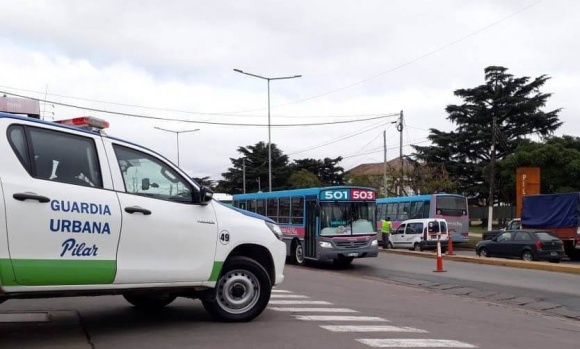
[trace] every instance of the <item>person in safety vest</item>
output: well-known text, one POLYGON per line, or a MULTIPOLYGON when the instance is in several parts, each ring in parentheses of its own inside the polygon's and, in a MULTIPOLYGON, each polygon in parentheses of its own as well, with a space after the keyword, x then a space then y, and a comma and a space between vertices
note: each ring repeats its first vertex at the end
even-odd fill
POLYGON ((386 220, 382 220, 382 225, 381 229, 382 235, 383 249, 387 249, 389 245, 389 235, 391 231, 392 227, 392 224, 390 220, 390 217, 387 217, 386 220))

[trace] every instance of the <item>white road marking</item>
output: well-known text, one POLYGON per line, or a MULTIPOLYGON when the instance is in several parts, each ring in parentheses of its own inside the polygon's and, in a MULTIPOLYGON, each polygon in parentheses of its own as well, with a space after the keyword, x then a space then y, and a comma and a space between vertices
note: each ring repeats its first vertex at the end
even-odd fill
POLYGON ((357 341, 372 347, 383 348, 477 348, 476 346, 466 343, 453 340, 435 339, 356 339, 357 341))
POLYGON ((370 321, 387 322, 391 321, 378 317, 368 316, 336 316, 314 315, 295 315, 294 317, 299 320, 306 321, 370 321))
POLYGON ((324 325, 319 327, 321 327, 330 331, 335 332, 395 332, 418 333, 428 333, 428 331, 410 327, 406 327, 388 326, 389 325, 381 326, 368 326, 348 325, 344 326, 338 325, 324 325))
POLYGON ((332 303, 324 301, 304 300, 270 300, 269 303, 271 305, 332 305, 332 303))
POLYGON ((302 299, 306 299, 311 297, 309 297, 304 295, 300 295, 282 294, 273 294, 269 297, 272 298, 287 298, 302 299))
POLYGON ((291 291, 286 290, 282 290, 272 289, 272 291, 270 292, 275 293, 291 293, 291 291))
POLYGON ((285 312, 321 312, 344 313, 357 313, 358 311, 346 308, 308 308, 274 307, 269 307, 268 309, 285 312))

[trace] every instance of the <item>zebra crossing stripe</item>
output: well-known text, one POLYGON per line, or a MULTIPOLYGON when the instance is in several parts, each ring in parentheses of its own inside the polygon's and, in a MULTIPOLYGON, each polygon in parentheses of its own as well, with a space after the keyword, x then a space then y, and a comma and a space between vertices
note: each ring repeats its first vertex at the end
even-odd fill
POLYGON ((271 305, 332 305, 332 303, 325 301, 304 300, 270 300, 269 303, 271 305))
POLYGON ((291 291, 286 290, 282 290, 272 289, 271 292, 274 293, 291 293, 291 291))
POLYGON ((338 325, 324 325, 320 327, 333 332, 394 332, 417 333, 428 333, 428 331, 410 327, 406 327, 388 326, 389 325, 381 326, 368 326, 348 325, 344 326, 338 325))
POLYGON ((310 297, 303 295, 299 295, 281 294, 273 294, 269 297, 272 298, 286 298, 291 299, 289 298, 298 299, 305 299, 310 298, 310 297))
POLYGON ((267 309, 284 312, 321 312, 344 313, 357 313, 358 311, 346 308, 304 308, 282 307, 270 307, 267 309))
POLYGON ((371 347, 382 348, 477 348, 476 346, 466 343, 454 340, 434 339, 355 339, 359 342, 367 345, 371 347))
POLYGON ((387 322, 391 321, 378 317, 368 316, 336 316, 314 315, 293 315, 296 319, 304 321, 368 321, 387 322))

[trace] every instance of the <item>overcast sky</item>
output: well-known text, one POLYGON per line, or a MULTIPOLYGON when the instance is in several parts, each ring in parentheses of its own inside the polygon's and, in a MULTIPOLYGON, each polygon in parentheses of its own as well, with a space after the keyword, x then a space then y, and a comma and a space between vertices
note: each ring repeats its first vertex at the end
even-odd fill
POLYGON ((200 130, 179 134, 180 166, 196 177, 208 176, 218 181, 231 165, 230 158, 241 157, 236 148, 268 141, 267 81, 238 73, 233 68, 270 78, 299 75, 303 77, 270 82, 271 139, 290 159, 344 157, 340 165, 347 170, 364 163, 383 162, 383 133, 386 129, 388 158, 398 157, 400 134, 392 123, 404 111, 403 153, 411 154, 411 144, 427 145, 428 128, 450 130, 455 128, 446 118, 445 106, 462 102, 452 95, 455 89, 474 87, 484 83, 484 68, 493 65, 505 66, 513 76, 551 76, 541 92, 553 93, 545 110, 564 108, 560 116, 565 125, 556 133, 580 136, 578 95, 580 90, 580 1, 571 0, 424 1, 402 0, 308 0, 280 1, 235 0, 95 1, 73 0, 0 0, 0 90, 77 106, 181 121, 168 121, 108 114, 49 104, 40 107, 47 119, 91 115, 110 120, 109 134, 155 149, 177 164, 176 133, 155 129, 160 127, 177 131, 200 130), (315 123, 336 123, 332 125, 304 126, 315 123), (363 119, 371 120, 348 123, 337 123, 363 119))

